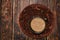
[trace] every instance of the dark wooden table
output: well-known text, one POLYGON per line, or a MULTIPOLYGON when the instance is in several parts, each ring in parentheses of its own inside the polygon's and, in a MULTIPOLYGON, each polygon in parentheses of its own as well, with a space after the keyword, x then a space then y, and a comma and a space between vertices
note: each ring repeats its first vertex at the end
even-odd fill
POLYGON ((1 34, 0 39, 3 40, 42 40, 40 39, 36 39, 30 38, 23 34, 23 33, 19 28, 19 15, 24 8, 29 5, 34 4, 41 4, 46 6, 53 12, 55 16, 54 15, 55 20, 54 25, 55 26, 54 31, 51 35, 47 36, 47 38, 43 38, 43 40, 59 40, 60 35, 59 37, 60 33, 59 35, 60 30, 59 32, 60 28, 59 25, 60 27, 59 23, 60 25, 60 4, 59 0, 2 0, 2 7, 1 5, 2 9, 0 13, 1 14, 0 19, 1 17, 0 24, 0 36, 1 34))

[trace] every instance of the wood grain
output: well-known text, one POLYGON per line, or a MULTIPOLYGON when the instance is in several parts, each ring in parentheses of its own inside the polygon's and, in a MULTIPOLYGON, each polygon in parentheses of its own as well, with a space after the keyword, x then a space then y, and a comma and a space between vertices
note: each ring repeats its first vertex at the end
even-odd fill
POLYGON ((12 40, 12 36, 13 32, 12 30, 13 30, 12 17, 12 3, 11 5, 12 0, 2 0, 2 7, 1 11, 2 9, 1 14, 1 21, 0 19, 1 23, 1 26, 0 24, 1 30, 0 28, 1 32, 1 40, 12 40))
MULTIPOLYGON (((56 38, 56 35, 58 31, 57 29, 56 18, 56 0, 2 0, 2 9, 1 13, 2 11, 0 18, 1 16, 1 18, 0 22, 1 20, 0 25, 1 23, 0 27, 1 29, 0 30, 1 34, 0 32, 1 36, 0 40, 1 39, 2 40, 41 40, 41 39, 34 39, 27 36, 22 32, 19 26, 19 16, 23 9, 27 6, 33 4, 41 4, 47 6, 54 14, 55 21, 54 19, 55 22, 54 23, 55 28, 53 33, 47 37, 47 40, 58 40, 58 35, 56 38)), ((58 23, 60 19, 60 15, 58 15, 58 20, 59 18, 58 23)), ((42 39, 43 40, 46 40, 46 38, 42 39)), ((58 5, 60 5, 60 4, 57 4, 58 5)), ((60 7, 60 6, 57 6, 59 7, 60 7)), ((58 9, 57 10, 60 11, 58 9)), ((57 11, 57 13, 58 13, 58 12, 57 11)), ((59 26, 60 26, 60 25, 59 24, 59 26)))
MULTIPOLYGON (((57 2, 55 0, 19 0, 17 1, 17 0, 15 0, 16 2, 15 2, 16 4, 15 5, 17 4, 16 8, 17 8, 16 11, 14 11, 16 15, 16 16, 14 16, 16 20, 15 22, 18 22, 16 23, 17 25, 19 24, 19 21, 18 20, 19 20, 19 15, 21 12, 27 6, 32 4, 41 4, 47 6, 51 11, 54 11, 55 19, 56 19, 56 10, 55 10, 55 3, 57 2), (17 17, 18 14, 18 17, 17 17), (17 3, 16 3, 17 2, 17 3), (17 20, 18 19, 18 20, 17 20), (17 23, 18 23, 18 24, 17 23)), ((39 40, 39 39, 33 39, 33 38, 30 38, 26 36, 26 40, 39 40)), ((50 38, 51 36, 49 36, 47 37, 48 40, 51 40, 51 38, 50 38)), ((21 33, 20 35, 22 34, 22 32, 20 32, 21 33)), ((56 23, 56 20, 55 20, 55 23, 56 23)), ((24 34, 22 36, 24 36, 24 34)), ((13 7, 14 7, 14 6, 13 7)), ((55 26, 56 26, 56 25, 55 26)), ((54 34, 54 33, 53 33, 54 34)), ((23 39, 22 40, 23 40, 23 39)))

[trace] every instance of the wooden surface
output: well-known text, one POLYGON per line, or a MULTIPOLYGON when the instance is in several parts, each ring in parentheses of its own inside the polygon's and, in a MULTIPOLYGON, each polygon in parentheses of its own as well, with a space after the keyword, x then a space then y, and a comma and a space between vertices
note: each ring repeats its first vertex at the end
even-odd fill
MULTIPOLYGON (((54 17, 56 19, 56 9, 55 9, 55 6, 56 6, 56 1, 55 0, 14 0, 15 2, 14 3, 15 3, 13 11, 15 12, 13 14, 14 14, 14 23, 17 24, 14 26, 14 29, 15 29, 15 33, 14 33, 15 35, 14 35, 15 40, 18 40, 21 39, 21 40, 41 40, 41 39, 33 39, 33 38, 30 38, 26 36, 21 32, 21 30, 18 28, 19 27, 19 15, 21 12, 27 6, 32 4, 41 4, 47 6, 51 11, 53 11, 54 14, 55 15, 54 17), (17 25, 17 26, 16 26, 17 25)), ((48 40, 53 40, 53 39, 56 40, 54 37, 55 34, 56 32, 51 34, 51 35, 47 37, 48 40), (53 35, 53 36, 52 35, 53 35)), ((55 20, 55 25, 54 26, 55 26, 55 28, 56 28, 56 20, 55 20)), ((58 29, 56 29, 54 31, 58 29)))
POLYGON ((2 0, 1 6, 2 4, 1 8, 2 7, 1 11, 0 15, 1 13, 0 19, 1 17, 0 22, 0 33, 1 31, 0 37, 1 35, 0 40, 12 40, 13 33, 12 29, 13 31, 13 27, 12 16, 12 3, 11 2, 13 1, 9 0, 2 0))
POLYGON ((60 0, 57 0, 57 4, 56 8, 57 14, 57 24, 59 34, 58 32, 58 34, 59 40, 60 40, 60 0))
MULTIPOLYGON (((47 38, 47 40, 58 40, 58 36, 57 33, 58 31, 57 31, 57 24, 56 24, 56 3, 57 1, 56 0, 2 0, 2 11, 1 11, 2 12, 0 17, 1 17, 1 20, 0 20, 0 27, 1 27, 0 32, 1 32, 1 38, 0 38, 1 40, 41 40, 41 39, 33 39, 33 38, 29 38, 29 37, 27 37, 25 34, 23 34, 23 32, 19 29, 19 15, 21 12, 27 6, 32 4, 41 4, 47 6, 54 13, 55 16, 54 17, 55 17, 54 27, 55 26, 54 32, 50 35, 47 38)), ((59 18, 58 18, 58 22, 59 22, 60 19, 60 15, 58 14, 58 16, 59 18)), ((60 5, 59 3, 57 6, 60 7, 59 5, 60 5)), ((58 26, 60 26, 59 23, 58 23, 58 26)), ((58 11, 57 13, 59 13, 58 11)), ((59 2, 59 1, 58 2, 59 2)), ((58 9, 57 9, 58 10, 58 9)), ((44 39, 45 39, 45 38, 44 39)))

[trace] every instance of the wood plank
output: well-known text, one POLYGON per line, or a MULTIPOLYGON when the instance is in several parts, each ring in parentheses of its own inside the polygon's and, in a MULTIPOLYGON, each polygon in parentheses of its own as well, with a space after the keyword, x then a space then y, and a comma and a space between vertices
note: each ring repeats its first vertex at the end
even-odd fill
POLYGON ((57 7, 56 5, 57 13, 57 22, 58 32, 58 36, 59 40, 60 40, 60 0, 57 0, 57 7))
POLYGON ((12 40, 12 35, 13 31, 11 30, 13 30, 12 17, 12 5, 11 1, 13 0, 2 0, 2 7, 1 11, 2 9, 1 13, 2 11, 1 18, 1 26, 0 24, 1 30, 1 40, 12 40))

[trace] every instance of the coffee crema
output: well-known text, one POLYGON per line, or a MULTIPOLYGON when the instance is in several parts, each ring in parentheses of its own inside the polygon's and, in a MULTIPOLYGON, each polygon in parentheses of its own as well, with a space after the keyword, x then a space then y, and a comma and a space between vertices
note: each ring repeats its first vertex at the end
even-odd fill
POLYGON ((45 21, 41 18, 37 18, 39 17, 35 18, 31 21, 31 26, 32 30, 36 32, 37 33, 42 33, 40 32, 44 31, 45 27, 45 21))

